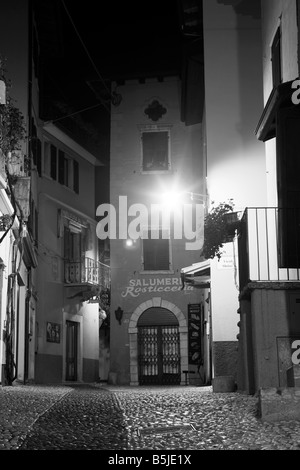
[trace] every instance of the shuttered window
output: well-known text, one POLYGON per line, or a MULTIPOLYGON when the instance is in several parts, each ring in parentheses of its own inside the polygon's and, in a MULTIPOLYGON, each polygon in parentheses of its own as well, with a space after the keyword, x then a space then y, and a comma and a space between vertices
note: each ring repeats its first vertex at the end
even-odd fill
POLYGON ((167 171, 169 168, 169 131, 156 131, 154 132, 143 132, 141 137, 142 139, 142 167, 143 171, 167 171))
POLYGON ((58 180, 60 184, 65 184, 66 170, 65 159, 65 155, 63 151, 59 150, 58 157, 58 180))
POLYGON ((143 256, 144 270, 149 271, 160 271, 169 270, 170 268, 169 240, 170 239, 162 239, 162 233, 163 232, 159 231, 159 239, 151 239, 151 233, 149 230, 148 235, 148 239, 143 239, 143 256))
POLYGON ((78 195, 79 191, 79 165, 77 161, 75 159, 73 162, 73 167, 74 185, 74 190, 78 195))
POLYGON ((50 144, 50 166, 49 163, 49 157, 46 156, 49 151, 49 144, 44 145, 45 161, 45 170, 48 175, 50 170, 50 177, 54 180, 58 181, 62 185, 66 186, 72 190, 77 194, 79 194, 79 162, 68 155, 61 149, 57 149, 55 145, 50 144))
POLYGON ((83 251, 82 244, 82 234, 80 233, 75 233, 67 227, 65 227, 64 230, 64 257, 66 261, 77 262, 79 262, 81 259, 83 251))
POLYGON ((51 144, 50 157, 50 175, 52 179, 56 180, 57 176, 57 150, 55 146, 51 144))

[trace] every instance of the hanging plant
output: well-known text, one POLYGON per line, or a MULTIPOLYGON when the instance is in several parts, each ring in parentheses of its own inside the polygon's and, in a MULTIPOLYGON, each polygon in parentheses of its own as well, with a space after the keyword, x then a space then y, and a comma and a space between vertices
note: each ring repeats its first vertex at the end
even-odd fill
POLYGON ((5 83, 6 89, 6 103, 1 105, 0 106, 0 147, 6 159, 11 151, 20 149, 21 143, 26 137, 26 131, 24 118, 21 112, 14 104, 14 100, 10 96, 8 92, 11 86, 10 81, 5 78, 6 72, 4 66, 4 59, 0 57, 0 79, 5 83))
POLYGON ((222 250, 224 243, 228 243, 234 239, 239 223, 239 213, 234 211, 234 207, 233 200, 231 199, 227 202, 223 202, 212 208, 205 218, 204 223, 204 244, 200 254, 206 259, 212 259, 216 256, 219 260, 222 255, 222 250))

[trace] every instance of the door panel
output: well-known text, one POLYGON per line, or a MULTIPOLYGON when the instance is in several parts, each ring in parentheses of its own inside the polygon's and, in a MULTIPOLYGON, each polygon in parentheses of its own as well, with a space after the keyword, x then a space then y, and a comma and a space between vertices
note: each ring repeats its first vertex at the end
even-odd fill
POLYGON ((78 322, 67 321, 66 324, 66 380, 75 381, 77 380, 77 363, 78 341, 78 322))

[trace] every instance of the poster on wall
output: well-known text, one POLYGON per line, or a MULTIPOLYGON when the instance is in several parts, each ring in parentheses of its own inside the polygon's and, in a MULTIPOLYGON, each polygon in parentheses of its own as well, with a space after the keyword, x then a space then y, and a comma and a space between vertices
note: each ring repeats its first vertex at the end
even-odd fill
POLYGON ((47 342, 58 343, 60 343, 60 324, 49 322, 47 322, 47 342))
POLYGON ((200 302, 199 304, 188 304, 188 340, 189 364, 198 365, 202 359, 201 348, 203 321, 203 306, 200 302))

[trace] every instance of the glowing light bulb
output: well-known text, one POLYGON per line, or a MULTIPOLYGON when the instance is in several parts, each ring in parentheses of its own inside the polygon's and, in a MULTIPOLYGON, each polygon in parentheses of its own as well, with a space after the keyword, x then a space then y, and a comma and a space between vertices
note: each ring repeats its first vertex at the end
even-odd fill
POLYGON ((163 193, 162 198, 162 205, 167 208, 170 209, 175 209, 181 202, 181 194, 178 193, 174 191, 171 191, 163 193))

